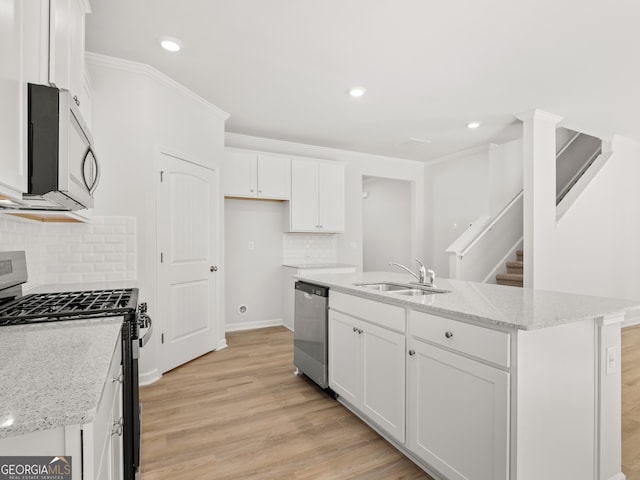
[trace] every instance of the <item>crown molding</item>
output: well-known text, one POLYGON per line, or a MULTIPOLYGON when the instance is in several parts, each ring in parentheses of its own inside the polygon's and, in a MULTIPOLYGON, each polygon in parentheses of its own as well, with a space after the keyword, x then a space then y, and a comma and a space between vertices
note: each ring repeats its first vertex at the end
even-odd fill
POLYGON ((312 157, 318 159, 344 161, 358 159, 365 161, 370 160, 381 160, 399 162, 403 164, 424 165, 424 161, 413 160, 396 157, 391 157, 368 153, 323 146, 253 136, 226 131, 225 134, 225 147, 253 150, 288 155, 307 157, 312 157))
POLYGON ((86 63, 95 66, 120 70, 136 74, 145 76, 167 87, 172 89, 184 97, 201 105, 213 113, 225 122, 230 115, 176 81, 147 64, 131 61, 90 52, 86 52, 85 57, 86 63))
POLYGON ((487 153, 491 150, 491 146, 496 144, 487 143, 479 146, 456 152, 425 162, 425 166, 432 166, 436 165, 440 163, 454 160, 477 154, 487 153))
POLYGON ((556 124, 562 121, 563 117, 555 114, 538 109, 534 109, 532 110, 526 111, 514 116, 520 121, 535 120, 541 120, 556 124))

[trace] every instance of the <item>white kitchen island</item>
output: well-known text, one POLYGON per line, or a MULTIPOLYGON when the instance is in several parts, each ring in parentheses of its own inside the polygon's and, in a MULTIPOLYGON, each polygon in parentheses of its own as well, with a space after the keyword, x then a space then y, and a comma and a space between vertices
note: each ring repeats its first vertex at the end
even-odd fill
POLYGON ((299 276, 301 280, 329 287, 329 383, 342 402, 435 478, 496 480, 620 480, 625 478, 621 470, 621 410, 620 327, 626 312, 640 308, 640 304, 630 301, 442 279, 436 281, 437 287, 450 292, 418 296, 368 289, 363 283, 395 282, 407 284, 415 279, 405 274, 377 272, 373 273, 299 276))

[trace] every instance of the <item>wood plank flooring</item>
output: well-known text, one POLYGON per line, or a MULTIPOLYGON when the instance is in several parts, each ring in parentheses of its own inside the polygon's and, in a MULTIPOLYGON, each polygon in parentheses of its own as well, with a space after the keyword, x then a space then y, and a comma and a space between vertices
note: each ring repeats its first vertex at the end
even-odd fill
POLYGON ((640 480, 640 325, 623 329, 622 340, 622 353, 621 358, 622 372, 622 456, 623 472, 629 480, 640 480))
MULTIPOLYGON (((140 389, 143 406, 142 480, 165 480, 178 478, 227 480, 232 479, 355 479, 360 480, 415 479, 428 480, 432 479, 342 406, 325 395, 307 380, 293 375, 292 333, 282 327, 227 334, 228 348, 199 358, 166 374, 157 383, 140 389)), ((623 329, 622 339, 622 402, 623 470, 628 480, 640 480, 640 326, 623 329)))
POLYGON ((143 420, 142 445, 142 480, 173 480, 177 478, 226 480, 231 479, 280 479, 432 480, 429 476, 341 405, 327 396, 306 379, 293 375, 292 332, 282 327, 227 334, 228 348, 201 357, 164 375, 162 379, 152 385, 141 388, 143 420))

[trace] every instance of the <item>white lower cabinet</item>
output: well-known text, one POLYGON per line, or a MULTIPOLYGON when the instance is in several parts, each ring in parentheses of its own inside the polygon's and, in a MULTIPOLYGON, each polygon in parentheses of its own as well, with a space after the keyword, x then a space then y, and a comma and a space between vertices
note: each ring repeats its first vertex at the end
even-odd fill
POLYGON ((343 402, 366 421, 396 441, 396 446, 437 477, 449 480, 508 480, 510 455, 510 333, 467 323, 342 293, 331 291, 329 317, 329 384, 343 402))
POLYGON ((124 474, 123 463, 123 441, 121 424, 122 420, 122 375, 120 339, 119 339, 94 417, 90 423, 70 425, 8 437, 0 438, 0 454, 5 455, 28 456, 65 456, 72 458, 72 480, 121 480, 124 474))
POLYGON ((360 411, 380 428, 400 443, 405 442, 405 335, 401 334, 355 318, 331 309, 329 316, 329 386, 352 406, 360 411))
POLYGON ((409 346, 408 375, 408 448, 422 460, 450 480, 501 480, 508 479, 509 373, 418 340, 411 339, 409 346))

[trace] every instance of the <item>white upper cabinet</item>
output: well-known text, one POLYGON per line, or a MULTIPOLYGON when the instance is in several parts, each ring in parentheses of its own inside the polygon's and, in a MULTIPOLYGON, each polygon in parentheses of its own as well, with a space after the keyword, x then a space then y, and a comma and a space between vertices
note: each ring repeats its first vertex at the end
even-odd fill
POLYGON ((69 90, 77 105, 82 109, 84 81, 85 25, 85 15, 91 11, 87 0, 31 0, 25 3, 25 16, 24 27, 25 51, 23 59, 25 82, 51 85, 63 89, 69 90))
POLYGON ((87 3, 83 0, 49 0, 50 9, 49 22, 49 63, 48 82, 55 87, 69 90, 77 105, 80 106, 81 102, 83 85, 85 39, 85 24, 84 17, 88 9, 87 3))
POLYGON ((0 173, 0 197, 16 198, 26 190, 27 183, 26 168, 26 157, 25 153, 26 143, 25 129, 26 125, 26 90, 23 85, 21 63, 23 46, 22 41, 22 26, 23 4, 28 3, 21 0, 0 0, 0 106, 0 173))
POLYGON ((291 177, 291 161, 288 157, 238 150, 227 149, 225 153, 224 170, 224 186, 225 196, 285 200, 290 199, 291 177))
POLYGON ((295 232, 338 233, 345 231, 345 169, 343 164, 310 159, 292 159, 291 194, 289 226, 288 231, 295 232))
POLYGON ((291 161, 289 158, 270 155, 259 154, 257 157, 257 177, 258 197, 264 197, 282 199, 289 199, 291 186, 291 161))

